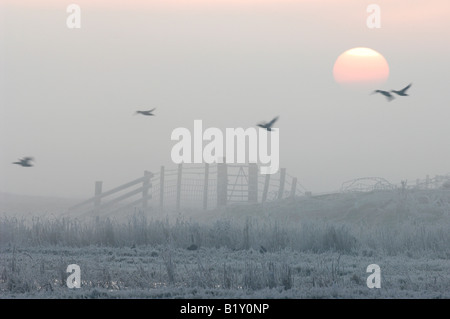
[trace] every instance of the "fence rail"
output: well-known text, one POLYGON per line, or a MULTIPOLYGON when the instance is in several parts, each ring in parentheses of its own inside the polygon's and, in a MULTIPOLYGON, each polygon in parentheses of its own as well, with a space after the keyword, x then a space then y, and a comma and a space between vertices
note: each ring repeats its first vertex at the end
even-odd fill
MULTIPOLYGON (((179 164, 176 169, 166 169, 163 165, 158 172, 145 171, 143 176, 107 191, 103 193, 103 181, 95 181, 94 196, 70 208, 68 213, 75 213, 90 214, 94 216, 113 214, 132 209, 141 211, 156 210, 193 208, 206 210, 237 203, 261 203, 295 197, 301 195, 311 196, 312 194, 299 183, 297 178, 287 173, 286 168, 281 168, 278 173, 271 175, 260 175, 257 164, 242 165, 219 163, 220 164, 188 165, 179 164)), ((432 178, 428 176, 423 180, 416 180, 414 185, 409 184, 404 180, 399 187, 382 178, 376 177, 359 178, 343 183, 340 191, 315 195, 315 197, 328 197, 350 192, 364 192, 400 189, 432 189, 443 188, 450 189, 450 174, 445 175, 438 175, 432 178)))
POLYGON ((305 194, 305 188, 297 182, 297 178, 287 174, 285 168, 281 168, 278 173, 271 175, 261 175, 257 164, 243 165, 220 163, 199 165, 179 164, 177 168, 171 170, 162 165, 158 172, 144 172, 144 176, 104 192, 103 191, 103 181, 95 181, 94 196, 70 208, 69 213, 79 212, 96 216, 118 213, 128 209, 138 209, 144 211, 157 209, 161 211, 167 209, 198 208, 206 210, 224 206, 231 203, 261 203, 305 194))

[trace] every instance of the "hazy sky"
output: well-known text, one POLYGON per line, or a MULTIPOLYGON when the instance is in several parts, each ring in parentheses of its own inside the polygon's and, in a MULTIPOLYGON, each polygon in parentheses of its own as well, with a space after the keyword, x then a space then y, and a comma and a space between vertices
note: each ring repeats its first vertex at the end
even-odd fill
POLYGON ((345 180, 367 176, 383 177, 394 183, 450 172, 450 61, 450 2, 446 0, 370 0, 290 0, 98 1, 0 0, 0 191, 20 194, 87 197, 92 195, 95 180, 103 180, 105 190, 141 176, 144 170, 157 171, 162 164, 174 167, 169 154, 175 142, 170 139, 171 131, 178 127, 192 128, 194 119, 202 119, 204 127, 252 127, 258 122, 279 115, 280 141, 280 164, 304 186, 314 192, 337 190, 345 180), (413 81, 409 96, 388 103, 382 95, 369 95, 370 91, 345 89, 334 81, 332 71, 335 60, 345 50, 360 46, 373 48, 385 56, 390 68, 390 78, 380 89, 400 89, 413 81), (81 5, 81 29, 68 29, 66 8, 71 2, 81 5), (381 29, 368 29, 366 7, 373 2, 381 7, 381 29), (27 154, 36 157, 36 167, 24 168, 10 163, 27 154), (154 108, 157 116, 153 118, 132 115, 136 110, 154 108))

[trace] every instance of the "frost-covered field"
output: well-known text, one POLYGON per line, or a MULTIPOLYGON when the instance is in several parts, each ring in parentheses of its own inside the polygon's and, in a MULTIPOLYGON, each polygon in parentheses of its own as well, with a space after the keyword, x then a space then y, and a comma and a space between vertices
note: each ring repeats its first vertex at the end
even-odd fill
POLYGON ((450 265, 447 259, 426 256, 418 257, 373 255, 369 257, 361 254, 341 254, 330 252, 312 253, 284 250, 262 254, 254 250, 231 250, 227 248, 201 248, 195 252, 164 246, 130 248, 92 247, 78 248, 57 247, 20 249, 14 253, 9 249, 2 249, 0 261, 2 265, 1 284, 2 297, 7 298, 450 298, 450 265), (376 261, 382 269, 382 289, 367 289, 365 268, 376 261), (82 285, 81 289, 69 289, 64 285, 68 275, 65 271, 67 266, 75 262, 81 267, 82 285))
POLYGON ((153 217, 136 214, 94 220, 71 217, 16 217, 6 215, 0 219, 0 297, 5 298, 450 298, 450 197, 448 189, 435 191, 381 192, 298 199, 264 205, 243 205, 212 212, 154 213, 153 217), (69 289, 66 285, 68 264, 80 265, 82 285, 80 289, 69 289), (371 264, 378 264, 381 268, 381 289, 368 289, 366 267, 371 264))

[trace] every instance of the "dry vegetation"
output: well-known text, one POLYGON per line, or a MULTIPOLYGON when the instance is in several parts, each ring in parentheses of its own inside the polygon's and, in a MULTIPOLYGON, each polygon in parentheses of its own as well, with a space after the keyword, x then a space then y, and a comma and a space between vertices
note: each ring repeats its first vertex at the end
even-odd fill
POLYGON ((0 221, 0 290, 4 297, 87 297, 153 297, 157 298, 190 297, 332 298, 411 297, 449 297, 450 285, 450 228, 449 193, 440 191, 403 194, 394 192, 339 196, 335 198, 314 198, 264 205, 249 205, 230 207, 206 221, 185 214, 172 218, 153 218, 137 213, 124 218, 77 219, 72 217, 34 218, 3 216, 0 221), (380 264, 383 275, 383 288, 377 292, 367 288, 365 268, 372 263, 380 264), (80 264, 82 271, 82 288, 74 291, 65 287, 66 267, 72 263, 80 264))

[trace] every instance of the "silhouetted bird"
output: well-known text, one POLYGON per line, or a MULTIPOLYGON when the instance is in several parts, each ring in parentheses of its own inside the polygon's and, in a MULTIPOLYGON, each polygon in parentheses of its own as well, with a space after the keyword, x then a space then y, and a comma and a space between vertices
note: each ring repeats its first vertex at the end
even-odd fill
POLYGON ((383 94, 388 100, 389 101, 393 100, 395 98, 390 92, 381 90, 376 90, 371 94, 379 93, 383 94))
POLYGON ((256 125, 262 128, 264 128, 268 131, 270 131, 273 129, 271 128, 273 124, 277 121, 279 117, 278 116, 276 117, 269 122, 267 123, 264 122, 262 123, 256 125))
POLYGON ((136 111, 135 115, 136 114, 141 114, 147 116, 156 116, 153 113, 153 111, 157 108, 153 108, 153 109, 145 111, 136 111))
POLYGON ((16 164, 20 165, 24 167, 31 167, 33 166, 30 162, 34 160, 32 157, 25 157, 23 158, 18 160, 18 162, 14 162, 11 164, 16 164))
POLYGON ((400 96, 408 96, 410 95, 406 94, 406 91, 411 87, 412 83, 410 83, 410 84, 401 90, 397 91, 396 90, 392 90, 390 91, 400 96))
POLYGON ((260 253, 262 253, 263 254, 267 252, 267 250, 264 246, 260 245, 260 251, 259 249, 260 253))

